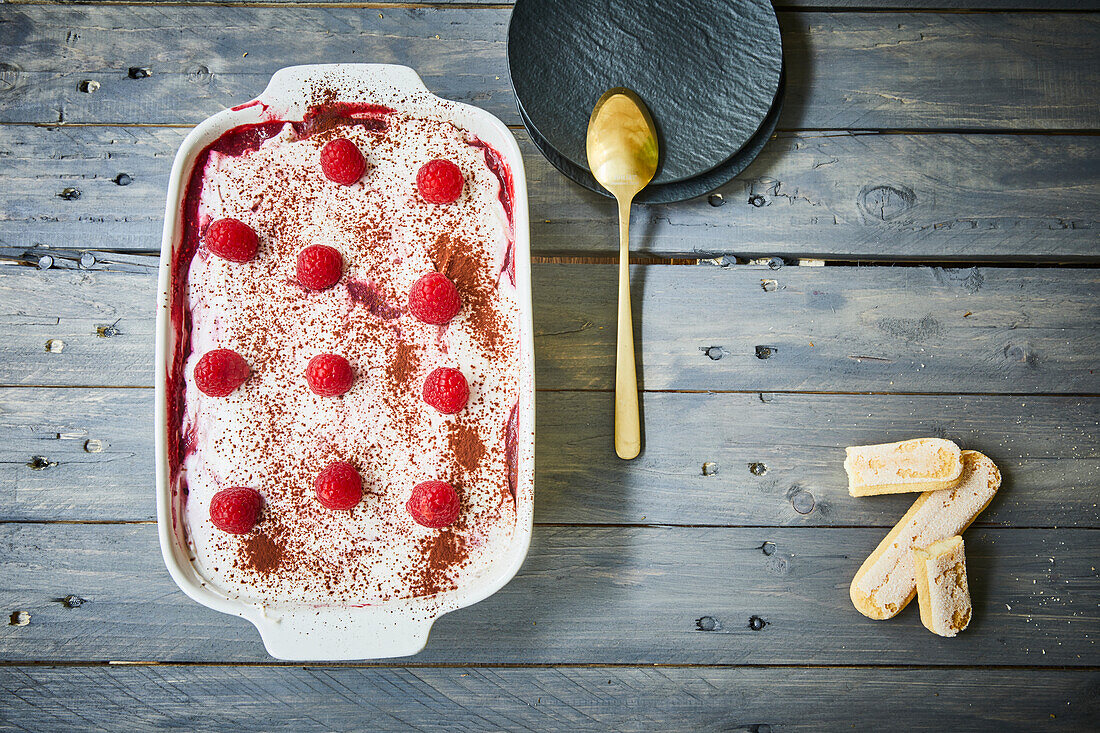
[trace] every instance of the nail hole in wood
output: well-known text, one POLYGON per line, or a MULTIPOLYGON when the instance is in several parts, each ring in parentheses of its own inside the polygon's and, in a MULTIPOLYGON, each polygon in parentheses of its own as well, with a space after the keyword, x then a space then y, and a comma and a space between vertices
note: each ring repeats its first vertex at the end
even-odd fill
POLYGON ((710 346, 708 347, 699 347, 701 352, 703 352, 710 360, 717 361, 722 359, 725 354, 729 352, 721 346, 710 346))
POLYGON ((774 398, 773 394, 767 393, 759 393, 758 397, 761 402, 766 404, 771 402, 774 398))
POLYGON ((56 600, 67 608, 77 608, 83 605, 87 600, 75 595, 70 595, 56 600))
POLYGON ((748 463, 748 467, 751 473, 756 476, 762 476, 767 472, 768 468, 765 463, 756 462, 748 463))
POLYGON ((712 476, 718 473, 719 468, 717 463, 708 461, 703 463, 702 470, 702 476, 712 476))
POLYGON ((722 627, 720 622, 715 618, 708 616, 697 618, 696 623, 696 628, 701 631, 708 631, 706 632, 721 630, 722 627))
POLYGON ((130 67, 128 70, 128 77, 131 79, 143 79, 151 76, 151 72, 148 68, 140 67, 130 67))
POLYGON ((759 345, 755 347, 755 354, 756 358, 763 360, 771 358, 778 351, 777 347, 771 346, 759 345))
POLYGON ((749 733, 771 733, 772 730, 770 724, 754 724, 748 728, 749 733))
POLYGON ((45 342, 45 351, 49 353, 58 353, 62 352, 65 346, 65 341, 58 339, 50 339, 45 342))
POLYGON ((199 64, 189 69, 187 73, 188 79, 190 82, 202 85, 209 84, 211 77, 211 73, 208 68, 204 65, 199 64))
POLYGON ((29 613, 22 611, 15 611, 10 614, 9 625, 16 626, 27 626, 30 622, 30 617, 29 613))
POLYGON ((85 441, 83 448, 85 452, 92 453, 98 453, 103 451, 104 447, 102 441, 94 439, 90 439, 85 441))
POLYGON ((776 545, 769 541, 765 541, 759 548, 765 556, 771 556, 775 553, 776 549, 776 545))
POLYGON ((49 461, 44 456, 32 456, 30 460, 26 465, 33 470, 44 470, 50 467, 58 465, 56 464, 58 463, 49 461))
POLYGON ((131 176, 125 173, 120 173, 112 180, 119 186, 126 186, 131 184, 133 180, 131 176))
POLYGON ((708 198, 708 203, 713 207, 719 207, 724 206, 726 202, 722 194, 718 193, 713 193, 708 198))
POLYGON ((101 325, 97 326, 96 333, 99 338, 110 338, 119 335, 121 332, 117 325, 118 321, 108 325, 101 325))
POLYGON ((85 93, 93 93, 100 88, 100 82, 93 80, 83 80, 78 85, 78 91, 85 93))
POLYGON ((64 200, 70 201, 79 199, 81 196, 81 192, 78 188, 68 187, 56 195, 64 200))
POLYGON ((757 615, 750 616, 748 627, 754 631, 760 631, 769 623, 757 615))

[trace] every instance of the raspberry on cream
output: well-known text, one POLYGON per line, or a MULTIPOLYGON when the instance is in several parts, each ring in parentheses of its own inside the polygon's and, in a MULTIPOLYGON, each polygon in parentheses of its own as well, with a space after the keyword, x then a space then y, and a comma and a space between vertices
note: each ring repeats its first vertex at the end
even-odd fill
POLYGON ((508 549, 516 521, 514 492, 515 428, 509 424, 519 397, 520 348, 506 167, 494 150, 454 125, 379 108, 362 116, 320 112, 303 122, 272 122, 229 133, 201 156, 184 208, 194 231, 208 231, 212 223, 233 218, 255 233, 259 246, 250 260, 220 258, 201 246, 186 253, 172 288, 184 296, 186 314, 177 321, 182 371, 173 430, 175 467, 187 489, 183 520, 195 565, 206 581, 231 596, 258 603, 369 604, 448 591, 483 571, 508 549), (211 520, 211 504, 218 491, 248 487, 264 498, 256 526, 243 535, 222 531, 211 520), (441 325, 416 318, 409 295, 425 273, 437 273, 451 285, 461 306, 441 325), (231 350, 251 369, 245 380, 222 397, 201 390, 194 371, 202 354, 231 350), (465 406, 450 416, 423 402, 422 386, 434 369, 457 367, 469 387, 465 406), (461 172, 460 196, 446 206, 428 203, 417 188, 417 172, 437 158, 452 162, 461 172), (362 175, 351 180, 355 161, 340 159, 336 179, 320 169, 326 144, 343 139, 365 156, 362 175), (340 270, 327 252, 301 266, 299 254, 319 245, 339 254, 340 270), (440 490, 413 503, 415 488, 428 482, 446 484, 452 493, 440 490), (430 514, 428 527, 411 513, 411 506, 430 514))

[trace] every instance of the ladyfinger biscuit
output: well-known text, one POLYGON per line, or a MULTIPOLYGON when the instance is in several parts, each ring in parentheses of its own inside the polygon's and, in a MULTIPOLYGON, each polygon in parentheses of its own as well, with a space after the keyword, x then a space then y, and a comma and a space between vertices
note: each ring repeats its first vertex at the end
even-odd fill
POLYGON ((975 451, 962 451, 963 468, 962 481, 955 488, 923 493, 860 567, 850 585, 850 595, 853 603, 860 612, 872 619, 887 619, 897 614, 911 601, 917 591, 912 551, 914 547, 925 547, 937 541, 961 533, 992 500, 1001 483, 1001 473, 989 458, 975 451))
POLYGON ((961 451, 953 441, 936 438, 922 438, 886 444, 847 447, 844 466, 849 478, 849 492, 853 497, 893 493, 936 491, 958 485, 962 472, 961 451))
POLYGON ((933 543, 925 548, 913 548, 917 592, 921 621, 926 628, 940 636, 953 637, 966 628, 971 618, 972 609, 966 574, 965 557, 962 536, 955 536, 933 543))

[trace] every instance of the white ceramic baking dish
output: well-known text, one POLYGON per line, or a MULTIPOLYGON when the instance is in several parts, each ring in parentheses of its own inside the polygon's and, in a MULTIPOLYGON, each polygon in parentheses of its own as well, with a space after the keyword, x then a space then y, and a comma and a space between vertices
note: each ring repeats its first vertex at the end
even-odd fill
POLYGON ((528 205, 522 159, 514 138, 503 122, 479 108, 440 99, 429 93, 416 73, 408 67, 372 64, 336 64, 288 67, 275 73, 266 89, 255 100, 218 113, 202 122, 185 138, 175 158, 168 189, 159 280, 156 349, 156 459, 158 528, 163 559, 176 584, 192 599, 210 608, 249 619, 258 629, 268 652, 278 659, 304 661, 373 659, 414 654, 424 648, 432 623, 442 614, 481 601, 502 587, 518 572, 529 547, 533 516, 534 414, 533 333, 531 309, 528 205), (168 455, 168 377, 176 335, 169 316, 174 253, 183 237, 183 201, 193 165, 200 152, 230 128, 273 120, 302 120, 316 88, 342 89, 338 102, 382 104, 415 115, 451 121, 495 148, 510 166, 514 185, 514 245, 517 294, 521 310, 522 366, 518 440, 517 523, 509 549, 495 564, 460 588, 432 596, 365 606, 261 605, 233 599, 211 587, 190 562, 180 503, 185 500, 170 474, 168 455))

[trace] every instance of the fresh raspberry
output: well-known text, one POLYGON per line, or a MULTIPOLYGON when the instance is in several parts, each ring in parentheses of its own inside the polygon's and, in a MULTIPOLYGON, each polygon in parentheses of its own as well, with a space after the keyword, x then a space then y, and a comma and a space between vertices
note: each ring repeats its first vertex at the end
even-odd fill
POLYGON ((352 185, 362 177, 366 167, 366 161, 361 151, 352 141, 345 138, 337 138, 326 143, 323 147, 320 154, 321 166, 324 174, 329 180, 342 185, 352 185))
POLYGON ((461 309, 461 299, 457 289, 453 282, 441 273, 433 272, 423 276, 413 284, 408 297, 409 309, 418 320, 428 324, 443 325, 449 322, 461 309))
POLYGON ((405 507, 416 522, 426 527, 438 529, 452 524, 456 519, 460 510, 460 500, 452 485, 446 482, 431 480, 416 485, 405 507))
POLYGON ((350 463, 338 461, 330 464, 316 477, 314 488, 317 498, 321 504, 330 509, 337 510, 349 510, 358 504, 362 497, 362 480, 360 475, 350 463))
POLYGON ((421 196, 429 203, 436 204, 448 204, 457 201, 462 194, 464 183, 462 171, 454 162, 443 159, 434 159, 421 167, 417 175, 417 186, 421 196))
POLYGON ((247 380, 250 374, 250 368, 244 357, 229 349, 215 349, 204 354, 197 363, 194 369, 194 377, 196 385, 200 391, 207 395, 215 397, 224 397, 230 394, 247 380))
POLYGON ((256 232, 248 225, 234 218, 224 218, 212 222, 207 228, 203 238, 208 250, 219 257, 231 261, 241 263, 251 260, 255 255, 258 249, 258 238, 256 232))
POLYGON ((210 518, 215 527, 225 532, 233 534, 246 534, 255 526, 258 520, 262 502, 259 492, 250 487, 234 487, 218 491, 211 500, 209 510, 210 518))
POLYGON ((466 406, 469 396, 469 390, 467 381, 462 372, 456 369, 445 367, 440 367, 431 372, 426 379, 423 386, 423 400, 443 414, 454 414, 460 411, 466 406))
POLYGON ((311 245, 299 252, 297 260, 297 280, 304 287, 311 290, 323 290, 332 286, 340 279, 343 269, 343 258, 339 251, 329 245, 311 245))
POLYGON ((306 370, 306 379, 312 391, 321 396, 332 397, 345 394, 350 388, 354 380, 354 373, 350 364, 344 357, 333 354, 320 354, 311 359, 306 370))

